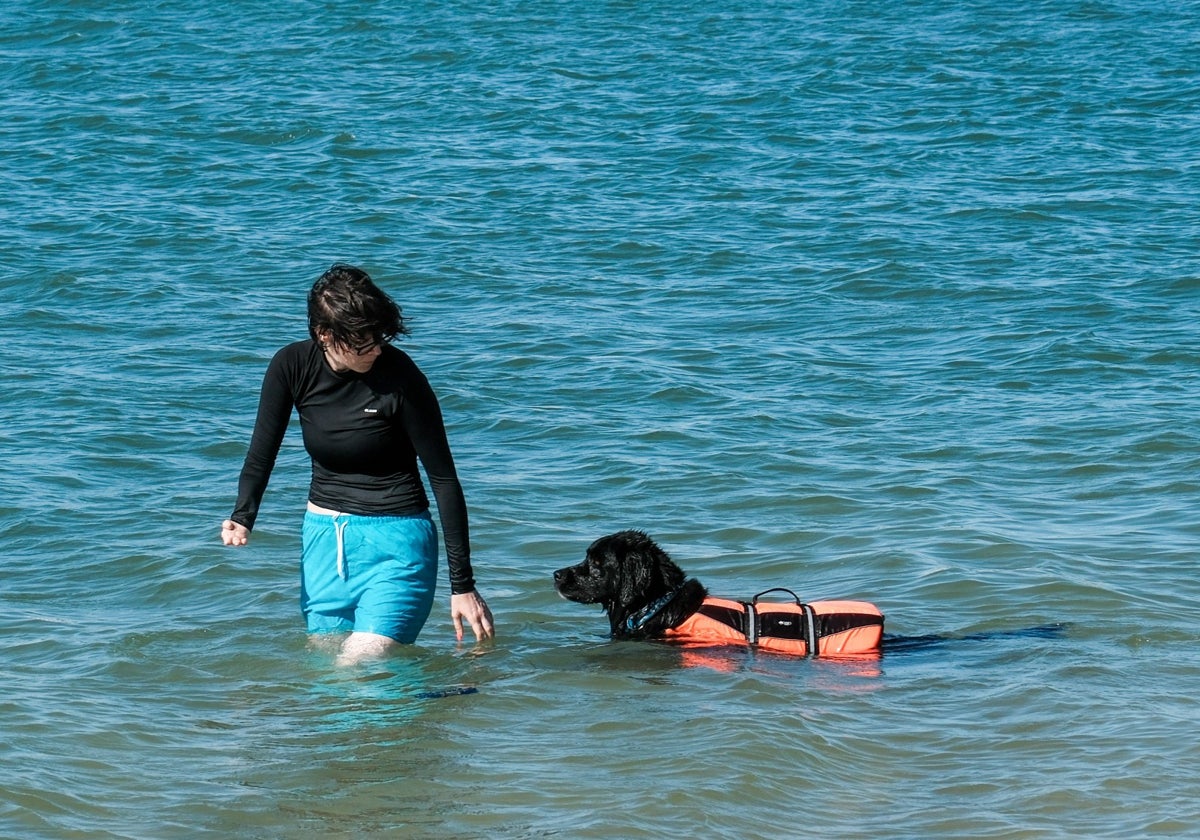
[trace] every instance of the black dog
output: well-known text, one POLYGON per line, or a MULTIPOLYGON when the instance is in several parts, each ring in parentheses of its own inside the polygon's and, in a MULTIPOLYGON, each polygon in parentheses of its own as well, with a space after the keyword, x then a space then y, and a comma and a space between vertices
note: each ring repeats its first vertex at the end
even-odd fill
POLYGON ((879 653, 884 617, 874 605, 859 601, 817 601, 804 605, 790 590, 768 590, 748 602, 709 597, 705 587, 682 571, 656 542, 642 531, 628 530, 601 537, 590 545, 583 562, 554 572, 554 585, 562 597, 580 603, 601 605, 608 617, 613 639, 665 638, 686 644, 751 646, 759 650, 805 656, 854 656, 879 653), (788 604, 758 600, 768 592, 784 592, 792 598, 788 604))
POLYGON ((699 609, 708 592, 697 580, 690 579, 648 535, 641 531, 627 530, 597 539, 588 547, 584 562, 554 572, 555 589, 566 599, 580 603, 601 605, 610 620, 612 637, 619 639, 653 638, 682 623, 699 609))

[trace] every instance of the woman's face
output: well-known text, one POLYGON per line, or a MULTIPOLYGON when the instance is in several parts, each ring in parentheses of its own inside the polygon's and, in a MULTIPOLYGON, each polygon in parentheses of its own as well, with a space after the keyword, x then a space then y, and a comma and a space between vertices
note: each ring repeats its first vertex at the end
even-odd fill
POLYGON ((368 339, 352 347, 343 345, 333 340, 331 334, 324 333, 319 336, 327 361, 334 371, 353 371, 357 373, 366 373, 372 366, 382 351, 382 342, 368 339))

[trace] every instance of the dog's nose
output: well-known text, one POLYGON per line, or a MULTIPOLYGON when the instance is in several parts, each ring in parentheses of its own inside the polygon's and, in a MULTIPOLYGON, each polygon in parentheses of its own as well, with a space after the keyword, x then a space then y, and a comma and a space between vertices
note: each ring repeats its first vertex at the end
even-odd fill
POLYGON ((556 583, 561 581, 565 570, 563 569, 554 570, 553 577, 556 583))

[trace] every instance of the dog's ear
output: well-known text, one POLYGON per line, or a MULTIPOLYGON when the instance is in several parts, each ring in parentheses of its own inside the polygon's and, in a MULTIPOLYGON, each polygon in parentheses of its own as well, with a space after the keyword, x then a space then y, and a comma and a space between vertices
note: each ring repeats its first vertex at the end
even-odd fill
POLYGON ((661 597, 683 583, 685 576, 683 572, 660 546, 643 531, 626 531, 614 536, 611 546, 618 563, 620 577, 618 587, 621 602, 632 611, 661 597))
POLYGON ((663 594, 683 584, 686 576, 682 570, 659 545, 651 540, 648 552, 653 561, 648 566, 651 578, 647 585, 658 590, 663 594))

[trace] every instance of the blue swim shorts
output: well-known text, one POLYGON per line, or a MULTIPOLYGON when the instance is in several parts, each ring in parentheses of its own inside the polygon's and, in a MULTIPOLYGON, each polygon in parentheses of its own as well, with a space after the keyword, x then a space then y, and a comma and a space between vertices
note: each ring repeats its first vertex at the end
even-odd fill
POLYGON ((403 643, 413 643, 431 612, 437 580, 438 536, 429 512, 408 516, 368 516, 316 513, 310 510, 305 513, 302 532, 301 578, 301 607, 310 633, 366 632, 386 636, 403 643))

